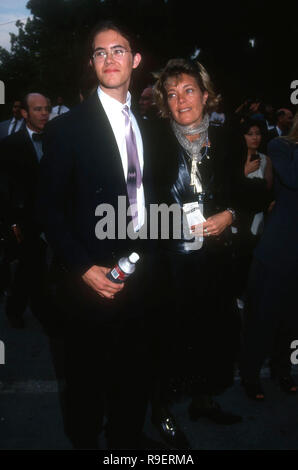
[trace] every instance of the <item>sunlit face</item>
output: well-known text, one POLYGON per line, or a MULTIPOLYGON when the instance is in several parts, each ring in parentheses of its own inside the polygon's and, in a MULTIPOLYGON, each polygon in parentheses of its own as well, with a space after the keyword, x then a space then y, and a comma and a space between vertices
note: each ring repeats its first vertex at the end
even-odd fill
POLYGON ((48 100, 42 95, 37 94, 35 95, 29 96, 28 101, 28 111, 22 109, 22 114, 26 122, 26 124, 32 131, 39 132, 43 131, 45 124, 48 122, 50 109, 49 107, 48 100))
POLYGON ((186 74, 182 74, 178 77, 170 77, 166 82, 165 87, 167 94, 167 103, 173 119, 179 124, 183 126, 190 125, 195 127, 197 125, 202 121, 204 113, 204 109, 208 96, 208 92, 202 92, 195 78, 186 74))
POLYGON ((102 60, 93 59, 93 64, 97 77, 102 88, 108 93, 108 89, 115 89, 128 88, 132 71, 135 68, 139 65, 141 58, 140 54, 133 55, 128 41, 116 31, 112 30, 107 30, 97 34, 94 39, 94 51, 101 50, 107 52, 107 57, 102 60), (117 57, 110 52, 117 49, 117 47, 124 49, 126 51, 123 57, 117 57))
POLYGON ((262 137, 260 130, 258 126, 252 126, 244 136, 248 150, 253 151, 253 152, 257 151, 260 145, 262 137))

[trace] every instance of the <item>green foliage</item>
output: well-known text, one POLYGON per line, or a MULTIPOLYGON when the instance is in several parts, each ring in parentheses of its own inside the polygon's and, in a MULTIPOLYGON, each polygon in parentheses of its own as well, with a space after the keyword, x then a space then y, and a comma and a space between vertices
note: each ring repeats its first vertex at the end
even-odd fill
POLYGON ((269 96, 275 96, 277 84, 284 87, 294 79, 291 64, 284 53, 280 54, 277 68, 276 51, 285 51, 296 42, 296 18, 285 9, 268 14, 268 8, 263 11, 258 0, 251 0, 247 5, 240 1, 238 6, 224 2, 214 7, 196 0, 31 0, 26 4, 33 17, 25 23, 17 22, 18 34, 11 34, 11 53, 0 47, 0 79, 6 83, 7 101, 30 91, 41 91, 53 99, 61 94, 70 105, 78 100, 79 81, 82 71, 85 41, 90 30, 98 20, 106 18, 119 19, 138 34, 142 45, 143 61, 134 84, 138 91, 152 79, 150 72, 154 72, 164 65, 169 58, 183 56, 190 56, 196 47, 201 49, 200 59, 210 72, 220 92, 235 97, 236 103, 249 93, 260 95, 262 90, 269 96), (246 46, 251 35, 256 35, 258 47, 253 51, 246 46), (281 25, 286 25, 282 32, 281 25))

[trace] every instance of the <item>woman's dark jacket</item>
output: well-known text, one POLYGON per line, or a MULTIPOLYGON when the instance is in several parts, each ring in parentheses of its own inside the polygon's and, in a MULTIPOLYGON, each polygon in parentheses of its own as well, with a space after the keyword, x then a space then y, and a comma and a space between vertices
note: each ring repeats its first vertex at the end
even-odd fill
MULTIPOLYGON (((204 155, 198 168, 200 172, 202 182, 204 207, 203 214, 206 219, 211 216, 232 207, 236 212, 236 216, 243 209, 252 208, 256 211, 262 210, 267 203, 267 194, 265 182, 257 178, 253 179, 248 179, 244 177, 238 151, 240 147, 233 133, 222 128, 215 128, 210 126, 208 130, 208 139, 211 144, 206 153, 206 148, 201 149, 204 155)), ((158 203, 172 204, 177 202, 181 207, 185 203, 198 200, 198 195, 194 195, 190 185, 190 176, 191 160, 179 143, 172 130, 169 122, 161 122, 155 140, 156 148, 153 154, 153 172, 158 203)), ((212 247, 226 244, 231 230, 227 228, 221 236, 216 239, 213 237, 209 239, 205 238, 204 245, 212 247)), ((162 246, 166 249, 172 249, 180 252, 183 240, 172 240, 168 243, 162 242, 162 246)))

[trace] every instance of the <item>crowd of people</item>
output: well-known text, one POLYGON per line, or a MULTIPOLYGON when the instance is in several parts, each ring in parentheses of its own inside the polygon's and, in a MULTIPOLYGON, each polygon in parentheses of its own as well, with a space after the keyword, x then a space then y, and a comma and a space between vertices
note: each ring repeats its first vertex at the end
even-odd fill
POLYGON ((187 436, 179 427, 169 405, 179 392, 192 398, 188 411, 191 421, 204 416, 217 423, 228 425, 241 422, 241 416, 221 409, 214 397, 231 386, 238 366, 243 387, 249 398, 260 401, 266 397, 259 376, 266 359, 270 359, 271 375, 285 392, 296 394, 298 387, 291 373, 291 342, 298 338, 297 323, 293 306, 298 277, 298 114, 287 108, 276 109, 258 99, 245 101, 231 117, 225 115, 220 96, 215 91, 207 70, 197 61, 178 58, 170 60, 156 76, 155 84, 144 89, 140 97, 138 110, 132 112, 129 88, 132 73, 143 60, 135 37, 121 25, 107 20, 96 25, 89 38, 89 70, 97 79, 97 87, 82 95, 80 104, 70 109, 65 106, 61 95, 53 109, 48 97, 32 91, 12 106, 13 117, 0 125, 1 289, 6 292, 5 309, 10 326, 24 329, 24 312, 28 304, 48 335, 63 338, 65 366, 64 428, 75 449, 96 448, 106 415, 105 431, 109 449, 152 448, 142 433, 147 407, 151 405, 153 423, 169 446, 180 449, 190 448, 187 436), (147 222, 148 207, 155 205, 178 208, 180 235, 175 234, 174 212, 169 214, 169 234, 164 238, 162 213, 158 237, 139 237, 147 222), (125 282, 114 283, 106 276, 119 260, 133 252, 141 255, 135 273, 125 282), (96 237, 96 224, 108 227, 115 222, 114 236, 96 237), (102 204, 113 206, 115 220, 108 220, 102 204), (133 226, 134 237, 123 236, 123 227, 133 226), (119 196, 127 202, 125 207, 119 205, 119 196))

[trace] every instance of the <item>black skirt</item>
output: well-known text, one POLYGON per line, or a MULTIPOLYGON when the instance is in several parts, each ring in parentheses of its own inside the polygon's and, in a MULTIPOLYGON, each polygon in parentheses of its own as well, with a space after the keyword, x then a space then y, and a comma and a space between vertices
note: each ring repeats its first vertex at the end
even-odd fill
POLYGON ((164 275, 161 285, 164 292, 160 296, 161 301, 162 319, 160 333, 159 365, 161 372, 161 378, 171 380, 177 388, 181 387, 191 394, 202 393, 217 394, 222 392, 233 383, 235 361, 239 350, 240 340, 240 320, 233 295, 230 253, 224 250, 211 252, 208 248, 204 247, 202 249, 188 254, 183 254, 172 252, 163 252, 161 264, 164 275))

